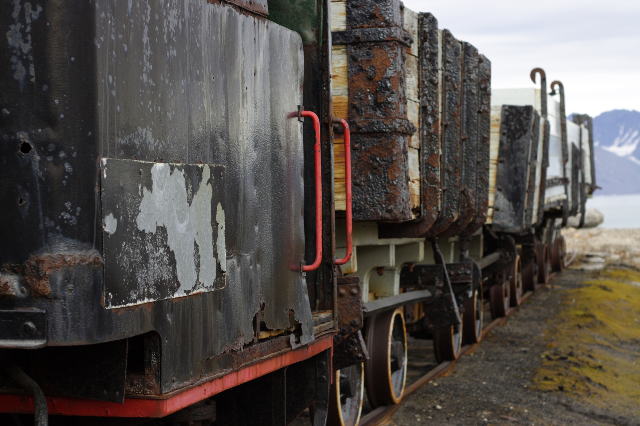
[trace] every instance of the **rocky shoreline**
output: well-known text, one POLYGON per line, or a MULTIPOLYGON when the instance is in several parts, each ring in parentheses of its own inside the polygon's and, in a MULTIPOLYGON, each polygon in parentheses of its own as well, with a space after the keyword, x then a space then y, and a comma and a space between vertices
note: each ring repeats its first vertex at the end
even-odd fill
POLYGON ((608 265, 613 266, 623 266, 640 269, 640 229, 617 229, 595 228, 580 229, 568 228, 562 231, 566 240, 568 253, 576 252, 578 264, 575 266, 581 269, 596 270, 601 269, 608 265))

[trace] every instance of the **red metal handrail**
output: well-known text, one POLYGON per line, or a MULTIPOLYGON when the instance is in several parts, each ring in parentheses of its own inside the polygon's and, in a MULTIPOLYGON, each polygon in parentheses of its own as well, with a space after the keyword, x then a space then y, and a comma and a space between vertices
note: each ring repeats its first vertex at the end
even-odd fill
POLYGON ((289 115, 290 118, 297 117, 307 117, 312 119, 315 136, 314 151, 314 166, 315 196, 315 259, 311 265, 301 265, 301 271, 306 272, 313 271, 319 268, 322 260, 322 185, 321 162, 321 149, 320 122, 318 117, 314 112, 302 110, 289 115))
POLYGON ((348 123, 343 119, 338 119, 334 122, 340 123, 343 128, 344 132, 345 168, 345 181, 346 203, 345 209, 346 217, 346 252, 344 257, 335 260, 335 264, 340 265, 346 264, 350 259, 352 255, 352 187, 351 164, 350 133, 350 129, 348 123))

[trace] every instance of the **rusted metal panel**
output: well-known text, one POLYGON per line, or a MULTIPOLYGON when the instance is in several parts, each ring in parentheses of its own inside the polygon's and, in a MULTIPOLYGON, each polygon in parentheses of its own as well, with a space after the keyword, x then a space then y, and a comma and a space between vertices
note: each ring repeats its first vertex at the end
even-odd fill
POLYGON ((462 42, 463 55, 462 104, 461 162, 459 166, 461 170, 460 211, 458 219, 447 231, 447 235, 456 235, 465 230, 476 217, 477 199, 477 191, 476 180, 478 172, 478 148, 479 144, 478 123, 479 100, 478 73, 479 58, 477 49, 469 43, 462 42))
POLYGON ((337 282, 337 312, 338 322, 340 329, 340 335, 352 334, 360 330, 363 325, 362 302, 361 288, 358 276, 350 276, 348 277, 338 277, 337 282))
POLYGON ((375 28, 374 29, 390 27, 402 28, 402 12, 403 4, 398 0, 347 0, 347 24, 349 29, 375 28))
POLYGON ((578 226, 583 227, 586 216, 586 203, 588 199, 598 187, 595 182, 595 171, 593 145, 593 121, 591 117, 587 115, 575 114, 572 117, 572 121, 580 126, 580 149, 582 153, 581 158, 581 171, 583 177, 580 188, 580 197, 581 201, 579 211, 580 221, 578 226))
POLYGON ((532 106, 522 106, 502 105, 501 133, 496 184, 496 192, 492 228, 499 231, 513 233, 525 232, 532 224, 526 222, 528 201, 533 196, 529 194, 530 187, 529 180, 531 167, 535 168, 535 164, 531 160, 531 145, 537 143, 537 139, 533 139, 535 128, 540 124, 535 120, 536 114, 532 106))
POLYGON ((539 183, 536 179, 538 157, 538 153, 540 133, 540 117, 534 109, 533 114, 533 121, 531 133, 531 140, 529 157, 526 196, 525 214, 524 221, 525 226, 532 226, 538 221, 533 217, 535 209, 534 204, 537 201, 535 197, 536 189, 539 183))
POLYGON ((580 188, 581 184, 581 180, 582 156, 579 147, 572 143, 570 155, 571 157, 571 178, 570 182, 571 198, 571 202, 570 215, 574 215, 578 214, 581 203, 581 193, 580 188))
POLYGON ((334 338, 334 368, 339 369, 356 363, 365 361, 367 357, 366 350, 360 330, 363 328, 363 308, 361 290, 358 276, 337 277, 337 315, 339 326, 339 332, 334 338))
POLYGON ((105 305, 110 308, 185 296, 223 289, 226 284, 227 259, 225 233, 226 225, 224 191, 224 166, 159 163, 104 158, 102 162, 101 185, 102 194, 104 271, 106 276, 105 305))
POLYGON ((460 217, 460 207, 462 176, 461 170, 462 152, 462 79, 463 55, 461 43, 447 30, 442 30, 442 53, 443 81, 441 86, 442 94, 442 144, 441 161, 442 201, 441 210, 437 222, 429 232, 430 237, 446 235, 446 231, 460 217))
MULTIPOLYGON (((402 269, 400 278, 402 287, 413 288, 428 289, 432 291, 434 295, 440 294, 446 288, 445 275, 445 269, 440 265, 422 265, 418 264, 405 267, 402 269)), ((448 273, 452 285, 459 284, 470 283, 473 279, 473 264, 470 262, 461 262, 459 263, 452 263, 446 264, 446 273, 448 273)))
POLYGON ((53 297, 51 278, 55 275, 55 273, 64 269, 87 265, 96 268, 101 268, 103 264, 102 258, 97 250, 92 250, 78 251, 71 250, 63 252, 33 254, 22 264, 4 264, 2 269, 6 272, 10 272, 17 282, 14 286, 19 290, 12 296, 17 297, 53 297))
POLYGON ((596 181, 595 158, 594 151, 593 128, 593 120, 589 115, 583 114, 572 114, 572 120, 576 123, 585 127, 587 134, 588 132, 586 146, 587 144, 589 156, 586 156, 585 166, 590 169, 587 175, 589 177, 588 182, 589 186, 588 193, 592 194, 597 187, 596 181))
POLYGON ((421 216, 415 220, 400 224, 384 224, 380 226, 380 235, 384 237, 418 237, 443 235, 444 230, 449 235, 474 233, 485 221, 488 199, 490 108, 490 86, 491 64, 484 56, 478 54, 477 49, 468 43, 461 44, 447 31, 439 31, 437 20, 429 13, 420 14, 418 30, 420 63, 420 130, 421 216))
MULTIPOLYGON (((332 48, 330 17, 327 0, 269 0, 269 19, 297 33, 302 40, 304 52, 303 65, 304 69, 303 92, 303 105, 306 110, 317 112, 321 126, 322 185, 324 189, 322 195, 323 225, 323 261, 318 270, 307 273, 306 279, 309 298, 314 308, 323 310, 334 309, 335 275, 334 264, 335 238, 335 210, 333 193, 330 189, 334 183, 334 169, 330 166, 333 155, 333 125, 331 87, 331 53, 328 49, 332 48)), ((314 200, 315 187, 314 182, 314 130, 309 119, 304 126, 304 160, 305 170, 303 174, 305 183, 304 200, 314 200)), ((306 243, 305 256, 308 264, 312 263, 315 255, 315 204, 306 201, 304 209, 306 243)), ((275 70, 271 68, 263 72, 267 75, 275 70)), ((346 114, 337 116, 346 119, 346 114)), ((284 58, 279 60, 288 61, 284 58)))
POLYGON ((402 27, 401 3, 397 0, 383 2, 363 1, 347 1, 346 22, 347 31, 333 32, 333 43, 347 45, 348 71, 348 117, 352 134, 353 202, 353 216, 355 220, 372 220, 398 222, 409 220, 416 217, 411 205, 409 142, 416 129, 408 119, 406 87, 405 52, 412 41, 411 37, 402 27))
POLYGON ((487 217, 487 208, 489 201, 489 162, 491 141, 491 62, 485 55, 481 55, 478 64, 478 94, 479 98, 478 107, 478 136, 479 140, 478 151, 478 177, 476 178, 478 201, 478 214, 475 220, 467 230, 468 235, 474 233, 485 221, 487 217))
POLYGON ((478 119, 477 123, 478 129, 477 170, 476 183, 477 207, 476 216, 474 220, 464 232, 468 235, 472 234, 485 223, 489 198, 489 183, 491 118, 491 64, 490 60, 481 54, 478 63, 479 70, 478 73, 478 119))
POLYGON ((353 203, 353 220, 367 220, 400 221, 411 219, 410 200, 409 188, 407 135, 397 134, 384 134, 384 138, 375 133, 367 134, 352 132, 353 203))
POLYGON ((441 99, 442 69, 440 65, 442 49, 437 19, 429 13, 420 13, 418 20, 419 54, 419 66, 420 130, 420 144, 421 206, 420 217, 414 221, 400 224, 381 224, 379 228, 381 237, 424 237, 437 219, 441 208, 442 186, 441 163, 441 145, 442 141, 441 128, 441 99))
POLYGON ((543 142, 544 128, 545 124, 543 119, 539 119, 538 136, 536 147, 536 160, 534 192, 533 203, 532 216, 531 220, 534 226, 539 224, 540 212, 539 213, 540 201, 540 197, 544 197, 544 195, 541 191, 541 181, 543 162, 543 156, 544 152, 543 142))
MULTIPOLYGON (((388 119, 400 117, 406 117, 406 99, 404 89, 405 84, 403 66, 404 62, 403 53, 403 46, 395 42, 387 42, 383 40, 378 42, 367 42, 348 45, 349 69, 349 118, 354 123, 353 130, 366 131, 399 131, 403 127, 388 119), (382 123, 377 122, 382 119, 382 123)), ((407 129, 415 130, 406 122, 407 129)))
MULTIPOLYGON (((0 61, 10 64, 13 56, 16 68, 0 77, 0 108, 10 112, 11 120, 0 120, 0 199, 8 206, 24 202, 16 208, 8 208, 0 228, 3 243, 0 247, 4 271, 18 265, 21 284, 42 297, 2 298, 2 310, 36 308, 47 312, 47 344, 52 345, 85 345, 123 339, 151 331, 161 335, 160 392, 170 392, 221 372, 216 356, 235 352, 254 343, 261 326, 270 330, 296 330, 287 335, 289 347, 313 341, 313 323, 306 278, 295 270, 304 259, 304 201, 302 124, 286 116, 302 104, 303 50, 299 35, 276 24, 224 4, 197 1, 122 2, 114 0, 101 0, 90 3, 46 2, 31 10, 32 2, 1 3, 0 28, 4 33, 19 25, 30 42, 30 54, 24 55, 7 39, 0 50, 0 61), (119 277, 101 263, 103 254, 108 264, 117 248, 111 239, 122 225, 139 227, 135 211, 116 226, 101 201, 139 199, 157 191, 148 180, 149 167, 119 177, 99 168, 101 156, 122 161, 167 164, 185 174, 186 204, 194 205, 205 168, 218 165, 225 167, 224 186, 210 189, 224 200, 227 286, 218 290, 148 303, 144 292, 126 295, 123 289, 137 290, 138 280, 155 283, 158 297, 174 294, 160 285, 166 277, 128 275, 128 282, 116 283, 119 277), (120 302, 105 300, 104 289, 119 289, 120 302), (37 284, 26 285, 31 269, 37 284), (132 302, 136 305, 109 309, 105 305, 120 306, 132 302), (31 263, 32 255, 44 260, 31 263), (25 16, 31 21, 27 31, 25 16)), ((144 255, 167 247, 169 234, 154 211, 141 226, 150 231, 155 220, 155 233, 144 231, 153 247, 137 246, 144 255)), ((202 272, 204 248, 194 239, 192 250, 202 272)), ((199 210, 211 210, 211 230, 219 233, 213 204, 199 210)), ((171 251, 165 253, 172 269, 176 262, 171 251)), ((121 235, 122 241, 133 241, 132 236, 121 235)), ((180 275, 177 266, 168 275, 180 275)))
POLYGON ((477 48, 468 43, 463 43, 464 55, 464 130, 463 139, 464 143, 463 196, 463 207, 462 211, 467 218, 464 222, 464 227, 476 218, 478 206, 477 179, 479 172, 481 135, 478 127, 480 103, 479 72, 479 54, 477 48))
POLYGON ((421 162, 423 215, 421 224, 420 235, 424 235, 436 221, 441 207, 442 186, 441 165, 441 100, 439 89, 441 84, 442 70, 440 66, 441 60, 441 46, 438 28, 438 20, 430 13, 421 13, 419 19, 420 55, 420 84, 421 140, 421 162))
POLYGON ((538 200, 537 215, 535 223, 537 225, 542 224, 544 217, 544 213, 547 184, 547 173, 550 162, 549 158, 550 144, 550 127, 549 120, 541 117, 542 126, 541 135, 542 142, 541 143, 542 154, 538 193, 539 191, 538 200))

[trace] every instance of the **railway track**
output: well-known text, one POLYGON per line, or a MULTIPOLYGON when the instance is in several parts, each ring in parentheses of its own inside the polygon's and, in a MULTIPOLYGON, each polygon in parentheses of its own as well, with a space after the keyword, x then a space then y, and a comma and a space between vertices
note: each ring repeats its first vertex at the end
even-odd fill
MULTIPOLYGON (((527 300, 534 294, 529 291, 523 295, 521 306, 510 308, 505 317, 497 318, 488 323, 483 327, 482 334, 482 339, 477 343, 464 346, 458 359, 453 361, 445 361, 431 367, 424 373, 418 373, 417 378, 414 371, 419 369, 413 368, 413 380, 406 386, 403 396, 403 403, 378 407, 368 412, 361 417, 360 426, 372 426, 381 424, 392 417, 399 409, 407 398, 428 383, 453 371, 457 363, 467 354, 473 352, 494 329, 507 323, 509 317, 526 305, 527 300)), ((570 252, 565 263, 565 267, 571 265, 575 260, 577 256, 577 252, 570 252)), ((553 288, 553 281, 558 273, 553 273, 550 277, 549 284, 545 285, 540 284, 538 288, 553 288)), ((483 306, 486 315, 490 315, 487 301, 486 300, 483 306)), ((410 357, 410 367, 408 375, 411 375, 412 371, 410 357)))

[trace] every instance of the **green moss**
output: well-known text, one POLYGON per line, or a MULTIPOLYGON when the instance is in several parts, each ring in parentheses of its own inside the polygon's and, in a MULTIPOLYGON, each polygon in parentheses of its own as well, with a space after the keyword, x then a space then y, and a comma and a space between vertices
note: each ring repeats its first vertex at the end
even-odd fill
POLYGON ((543 361, 534 378, 535 387, 547 391, 564 391, 593 405, 640 414, 640 286, 631 283, 640 283, 640 273, 623 269, 613 269, 602 272, 596 279, 586 282, 582 287, 567 291, 564 297, 565 308, 552 322, 549 336, 552 342, 543 354, 543 361))

